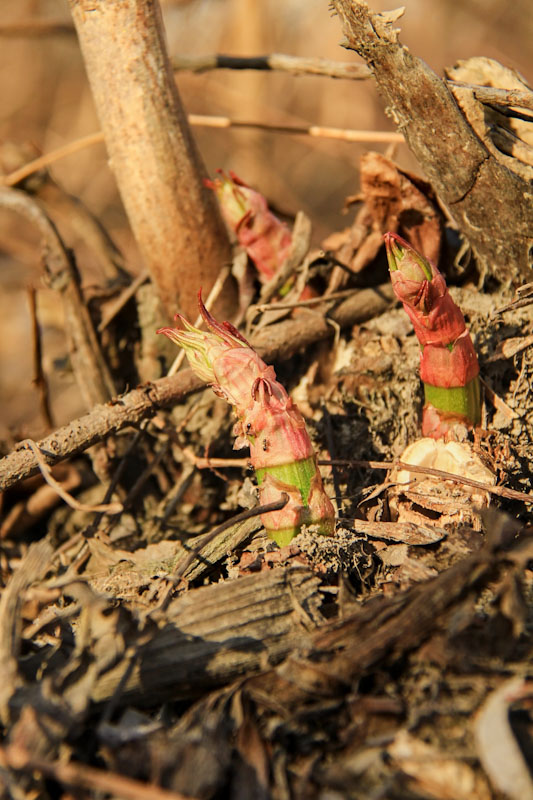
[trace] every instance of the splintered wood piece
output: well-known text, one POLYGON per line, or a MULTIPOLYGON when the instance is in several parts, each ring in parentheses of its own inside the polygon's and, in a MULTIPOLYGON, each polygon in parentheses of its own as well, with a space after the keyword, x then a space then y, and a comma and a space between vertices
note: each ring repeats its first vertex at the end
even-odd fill
MULTIPOLYGON (((306 569, 293 567, 274 570, 193 590, 183 595, 170 604, 159 629, 140 648, 122 692, 122 698, 151 705, 161 700, 186 698, 276 664, 292 650, 310 644, 309 630, 323 620, 318 608, 322 599, 318 593, 319 579, 306 569)), ((123 659, 111 670, 99 676, 90 698, 97 703, 110 700, 128 668, 127 659, 123 659)))
POLYGON ((446 205, 460 229, 472 247, 482 270, 505 282, 530 273, 533 220, 533 204, 526 201, 530 194, 529 182, 517 173, 512 171, 491 153, 479 138, 457 104, 446 83, 399 41, 398 30, 394 25, 403 10, 373 14, 363 0, 333 0, 333 6, 339 15, 346 38, 344 46, 357 52, 369 65, 387 107, 387 112, 395 122, 437 194, 446 205))

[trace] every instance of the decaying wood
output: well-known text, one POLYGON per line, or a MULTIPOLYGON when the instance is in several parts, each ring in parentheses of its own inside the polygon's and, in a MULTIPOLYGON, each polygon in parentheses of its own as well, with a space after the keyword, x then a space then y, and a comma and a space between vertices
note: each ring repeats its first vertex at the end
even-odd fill
MULTIPOLYGON (((46 462, 50 465, 82 451, 111 434, 128 426, 137 425, 144 419, 153 415, 158 409, 167 408, 178 403, 190 394, 203 388, 204 384, 189 370, 185 370, 176 375, 159 379, 131 391, 104 405, 99 405, 90 412, 56 431, 38 443, 46 462)), ((252 343, 267 362, 286 359, 312 343, 333 335, 334 327, 327 322, 328 317, 342 327, 351 325, 369 318, 385 310, 392 302, 392 288, 388 285, 357 291, 331 311, 327 317, 317 311, 298 315, 294 320, 289 320, 264 328, 252 339, 252 343)), ((22 449, 13 452, 0 461, 0 491, 5 490, 19 481, 36 473, 39 469, 36 460, 30 450, 22 449)))
MULTIPOLYGON (((261 671, 258 681, 251 677, 251 685, 274 695, 279 703, 297 703, 316 692, 323 696, 336 693, 380 663, 390 663, 419 646, 431 634, 447 630, 459 606, 472 609, 486 587, 503 576, 520 572, 531 556, 531 542, 526 535, 509 542, 513 534, 504 521, 486 546, 460 561, 436 577, 389 598, 380 596, 328 623, 321 613, 320 579, 305 567, 283 567, 189 591, 170 603, 166 611, 152 612, 151 619, 159 625, 139 628, 132 617, 105 615, 105 601, 99 599, 95 608, 106 627, 105 636, 122 642, 116 653, 136 653, 131 661, 124 657, 111 662, 108 653, 86 636, 84 647, 95 648, 108 661, 96 671, 88 691, 92 702, 135 702, 152 705, 161 701, 188 697, 261 671)), ((104 636, 102 624, 95 624, 93 635, 104 636)))
POLYGON ((531 542, 527 535, 506 551, 505 541, 511 533, 502 528, 483 549, 458 562, 437 576, 391 598, 380 596, 371 600, 356 611, 315 631, 312 636, 315 657, 310 660, 303 659, 296 651, 277 667, 257 680, 252 678, 250 682, 262 692, 271 693, 282 704, 299 704, 316 691, 322 696, 336 693, 340 688, 349 686, 377 664, 391 663, 422 643, 428 635, 448 629, 459 602, 471 608, 483 589, 500 573, 506 569, 513 570, 512 561, 525 564, 531 551, 531 542), (320 661, 316 658, 317 652, 321 653, 320 661), (291 679, 297 673, 298 681, 291 679))
POLYGON ((530 274, 533 239, 533 207, 530 184, 494 157, 475 133, 443 81, 399 42, 394 24, 402 12, 372 13, 363 0, 333 0, 333 5, 341 19, 346 40, 344 45, 358 53, 370 67, 387 106, 387 112, 394 120, 432 185, 472 247, 482 270, 505 282, 530 274))
MULTIPOLYGON (((223 265, 231 260, 230 245, 213 195, 202 184, 205 171, 193 140, 173 77, 164 41, 163 26, 157 0, 128 0, 111 4, 105 0, 71 0, 70 4, 97 110, 103 129, 110 161, 133 232, 170 319, 179 310, 194 320, 197 306, 196 295, 200 285, 207 294, 223 265)), ((232 317, 237 305, 232 282, 228 281, 220 297, 216 313, 221 316, 232 317)))
POLYGON ((0 206, 21 215, 37 228, 42 238, 43 259, 48 284, 60 293, 64 304, 66 333, 69 341, 69 350, 75 375, 87 408, 111 399, 115 393, 114 383, 101 349, 91 317, 82 296, 78 271, 72 258, 68 253, 54 224, 34 199, 23 191, 0 186, 0 206))
MULTIPOLYGON (((305 568, 283 568, 232 581, 228 581, 191 591, 171 603, 163 620, 164 624, 140 649, 138 656, 122 691, 122 703, 126 697, 152 706, 158 699, 185 698, 214 686, 222 685, 242 675, 264 669, 278 662, 296 647, 305 647, 310 641, 308 628, 316 626, 322 618, 318 610, 320 597, 317 591, 320 580, 305 568)), ((91 699, 98 703, 110 700, 121 681, 126 665, 124 659, 114 668, 100 676, 92 690, 91 699)))

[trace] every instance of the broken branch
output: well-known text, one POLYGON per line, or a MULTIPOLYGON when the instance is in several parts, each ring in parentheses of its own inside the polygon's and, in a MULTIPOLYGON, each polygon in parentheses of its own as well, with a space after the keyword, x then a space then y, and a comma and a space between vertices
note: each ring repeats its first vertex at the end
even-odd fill
MULTIPOLYGON (((47 464, 52 465, 84 450, 109 435, 129 426, 138 426, 143 419, 151 417, 157 410, 175 405, 191 394, 203 388, 204 384, 189 370, 184 370, 178 374, 145 384, 103 405, 96 406, 91 412, 61 428, 39 442, 38 446, 47 464)), ((327 320, 331 318, 341 326, 349 326, 382 312, 388 307, 392 299, 392 292, 389 284, 373 289, 365 289, 355 293, 329 313, 329 317, 316 313, 302 313, 296 320, 288 320, 262 329, 252 339, 252 343, 261 355, 271 361, 287 358, 313 342, 330 337, 333 331, 327 320)), ((0 461, 0 492, 38 471, 38 465, 34 455, 25 448, 14 451, 0 461)))

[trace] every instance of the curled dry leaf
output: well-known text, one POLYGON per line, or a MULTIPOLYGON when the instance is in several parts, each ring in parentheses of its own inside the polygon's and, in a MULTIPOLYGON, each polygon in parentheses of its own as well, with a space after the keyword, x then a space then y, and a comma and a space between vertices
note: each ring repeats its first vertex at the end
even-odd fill
MULTIPOLYGON (((390 477, 397 485, 389 491, 391 511, 399 521, 423 524, 427 520, 422 511, 437 512, 441 514, 439 526, 455 523, 473 525, 478 531, 482 527, 478 511, 489 505, 490 494, 479 489, 404 469, 395 469, 391 471, 390 477)), ((399 458, 402 463, 439 470, 491 486, 496 483, 496 477, 473 451, 470 442, 446 442, 425 437, 410 444, 399 458)))
POLYGON ((433 191, 428 183, 408 172, 400 169, 392 160, 377 152, 367 152, 361 158, 361 186, 365 203, 374 228, 382 234, 388 231, 398 232, 400 229, 413 246, 427 258, 438 263, 442 232, 442 218, 433 191))
POLYGON ((474 732, 478 755, 485 770, 495 788, 512 800, 533 800, 533 781, 526 761, 512 730, 509 720, 509 710, 512 703, 520 699, 533 694, 533 683, 516 676, 491 693, 479 713, 475 722, 474 732))
POLYGON ((488 785, 482 776, 477 774, 467 763, 446 754, 412 736, 405 730, 400 730, 388 748, 388 753, 401 770, 411 778, 410 787, 425 797, 437 798, 435 800, 470 800, 474 797, 478 800, 490 800, 491 794, 488 785))
POLYGON ((338 260, 346 264, 355 272, 359 272, 375 259, 382 245, 382 236, 386 231, 401 232, 425 257, 437 263, 440 255, 443 223, 442 215, 431 187, 427 182, 408 172, 400 169, 393 161, 379 153, 370 151, 364 154, 360 162, 360 175, 362 194, 356 197, 363 202, 352 226, 339 233, 334 233, 323 242, 324 249, 332 251, 338 260))

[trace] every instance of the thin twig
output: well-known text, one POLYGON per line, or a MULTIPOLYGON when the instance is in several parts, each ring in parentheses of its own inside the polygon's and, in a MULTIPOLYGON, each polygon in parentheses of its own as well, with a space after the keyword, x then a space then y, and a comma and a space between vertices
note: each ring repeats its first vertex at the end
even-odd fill
POLYGON ((38 320, 37 312, 36 291, 35 287, 29 286, 28 293, 32 331, 33 357, 33 374, 32 383, 39 391, 41 413, 47 428, 51 429, 54 425, 50 407, 48 383, 46 376, 43 369, 42 358, 42 345, 41 332, 38 320))
POLYGON ((30 175, 59 160, 75 153, 87 147, 104 142, 104 136, 102 132, 98 131, 70 142, 65 145, 54 150, 35 159, 23 166, 1 178, 0 182, 7 186, 13 186, 26 178, 30 175))
POLYGON ((507 304, 497 309, 492 313, 492 317, 496 315, 510 310, 514 310, 533 304, 533 281, 517 288, 513 300, 507 304))
POLYGON ((359 143, 376 143, 405 142, 404 136, 400 133, 392 131, 368 131, 318 126, 304 126, 275 124, 263 122, 236 120, 223 116, 191 115, 188 118, 191 125, 221 128, 248 128, 276 133, 295 135, 305 135, 317 138, 324 138, 359 143))
POLYGON ((206 71, 217 69, 275 71, 289 72, 294 75, 306 75, 323 76, 341 79, 362 80, 372 77, 369 68, 365 65, 341 62, 320 58, 308 58, 277 53, 268 55, 250 56, 231 56, 220 54, 201 56, 176 56, 171 58, 172 67, 176 71, 190 71, 200 73, 206 71))
POLYGON ((234 467, 246 469, 250 463, 248 459, 244 458, 228 459, 224 458, 200 457, 195 454, 190 447, 184 447, 182 450, 182 454, 198 469, 227 468, 234 467))
POLYGON ((122 512, 123 508, 122 504, 117 502, 113 503, 96 505, 89 505, 81 503, 66 491, 62 486, 53 476, 36 442, 30 439, 26 439, 21 443, 30 449, 35 457, 40 470, 45 481, 73 510, 87 512, 91 512, 111 514, 117 514, 122 512))
POLYGON ((75 31, 73 24, 62 20, 39 20, 29 19, 27 20, 19 20, 0 24, 0 37, 12 38, 19 37, 37 37, 53 35, 73 35, 75 31))
POLYGON ((251 317, 252 313, 264 312, 272 310, 290 310, 303 307, 310 307, 318 304, 349 297, 357 293, 358 289, 350 288, 352 289, 341 290, 330 294, 308 299, 285 303, 281 302, 253 305, 249 307, 251 317))
POLYGON ((123 290, 120 294, 106 310, 102 317, 97 329, 100 334, 105 329, 131 298, 135 295, 137 291, 150 277, 148 271, 144 270, 138 277, 134 279, 130 285, 123 290))
MULTIPOLYGON (((262 122, 235 120, 225 116, 203 115, 190 114, 187 119, 192 126, 219 128, 246 128, 291 135, 306 135, 317 138, 333 139, 356 143, 404 143, 405 139, 401 133, 390 131, 369 131, 317 126, 299 126, 279 125, 262 122)), ((99 131, 76 140, 39 157, 5 176, 0 176, 0 185, 13 186, 39 170, 50 165, 87 147, 105 142, 103 132, 99 131)))
POLYGON ((49 761, 33 755, 24 748, 17 745, 12 745, 6 748, 0 748, 0 763, 4 769, 8 768, 30 772, 37 771, 61 784, 65 785, 104 793, 127 800, 195 800, 177 791, 171 791, 154 785, 141 782, 107 770, 102 770, 77 762, 65 763, 61 761, 49 761))
POLYGON ((473 93, 477 100, 485 104, 511 106, 533 110, 533 91, 514 89, 508 89, 475 85, 452 80, 448 80, 447 84, 452 87, 456 87, 470 89, 473 93))
POLYGON ((174 589, 191 564, 199 557, 206 546, 210 543, 218 536, 228 529, 254 517, 270 512, 280 510, 288 503, 289 496, 283 492, 279 500, 268 504, 256 506, 240 513, 218 526, 208 533, 198 537, 199 541, 194 549, 193 548, 187 557, 179 561, 171 577, 170 582, 159 603, 158 609, 165 610, 168 606, 170 600, 174 589))
POLYGON ((533 503, 533 494, 524 493, 501 486, 493 486, 462 476, 436 469, 409 464, 401 461, 381 461, 338 459, 318 460, 318 465, 327 465, 367 467, 373 469, 382 469, 387 470, 395 468, 428 475, 457 483, 464 484, 488 493, 527 503, 533 503))
POLYGON ((204 547, 219 535, 229 528, 254 517, 267 513, 283 509, 289 500, 289 496, 283 492, 279 500, 268 504, 255 506, 240 513, 218 526, 207 534, 201 537, 201 544, 190 552, 188 558, 181 562, 173 574, 172 578, 174 582, 178 581, 190 565, 198 556, 204 547))

